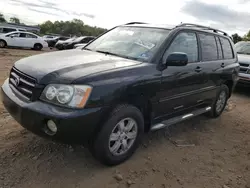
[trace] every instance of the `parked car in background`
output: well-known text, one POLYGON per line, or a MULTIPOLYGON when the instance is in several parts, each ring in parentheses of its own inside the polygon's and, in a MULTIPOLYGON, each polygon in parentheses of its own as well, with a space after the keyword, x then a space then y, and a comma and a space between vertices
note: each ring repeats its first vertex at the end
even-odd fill
POLYGON ((13 27, 8 27, 0 26, 0 34, 3 34, 16 31, 26 31, 26 29, 15 28, 13 27))
POLYGON ((240 68, 239 73, 239 78, 238 85, 249 86, 250 86, 250 42, 244 41, 242 41, 235 44, 235 46, 236 51, 237 51, 240 68))
POLYGON ((74 47, 74 45, 79 44, 85 44, 85 45, 94 39, 96 38, 92 36, 81 36, 83 37, 79 37, 74 40, 67 42, 63 43, 64 49, 73 49, 74 47))
POLYGON ((73 48, 75 49, 78 48, 82 48, 91 42, 93 40, 91 40, 87 43, 83 43, 75 44, 73 48))
POLYGON ((233 47, 233 43, 228 34, 222 31, 209 27, 191 24, 183 24, 170 28, 163 25, 143 24, 135 24, 131 23, 115 27, 85 46, 83 50, 74 50, 46 53, 22 59, 16 62, 10 72, 10 78, 6 79, 2 87, 2 102, 10 114, 24 127, 38 135, 55 140, 86 142, 94 157, 108 165, 116 165, 130 158, 139 145, 144 132, 155 131, 205 113, 213 118, 220 117, 232 93, 238 78, 239 65, 237 55, 233 47))
POLYGON ((40 50, 43 48, 49 47, 48 46, 48 44, 39 36, 35 34, 28 32, 21 32, 17 31, 19 32, 11 32, 6 34, 0 35, 0 48, 9 47, 16 47, 27 48, 31 48, 35 50, 40 50))
POLYGON ((58 40, 54 46, 55 48, 59 50, 63 50, 64 48, 64 43, 69 43, 75 40, 76 38, 77 37, 74 37, 70 38, 66 40, 58 40))
POLYGON ((76 49, 80 49, 86 46, 88 43, 84 43, 86 44, 78 44, 74 45, 74 47, 72 48, 76 49))
POLYGON ((49 47, 52 48, 54 47, 56 43, 60 40, 60 41, 64 41, 70 39, 69 37, 61 36, 56 36, 58 37, 48 38, 50 39, 46 38, 45 40, 48 44, 49 47))

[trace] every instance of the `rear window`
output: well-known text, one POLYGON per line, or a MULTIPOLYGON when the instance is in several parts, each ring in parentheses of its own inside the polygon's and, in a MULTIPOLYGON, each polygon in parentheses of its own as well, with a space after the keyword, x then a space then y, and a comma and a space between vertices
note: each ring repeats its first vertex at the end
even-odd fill
POLYGON ((199 36, 201 44, 202 60, 205 61, 211 61, 216 60, 218 59, 217 54, 217 47, 215 37, 213 35, 205 34, 199 34, 199 36))
POLYGON ((220 39, 223 51, 224 57, 224 59, 232 59, 234 57, 231 45, 228 39, 220 37, 220 39))

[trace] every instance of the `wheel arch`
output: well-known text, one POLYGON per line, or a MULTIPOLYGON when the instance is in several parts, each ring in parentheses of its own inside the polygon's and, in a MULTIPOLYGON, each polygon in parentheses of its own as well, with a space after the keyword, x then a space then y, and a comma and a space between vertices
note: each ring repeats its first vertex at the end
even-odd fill
POLYGON ((234 83, 233 80, 227 80, 224 82, 222 83, 227 86, 229 90, 229 97, 231 97, 234 87, 234 83))

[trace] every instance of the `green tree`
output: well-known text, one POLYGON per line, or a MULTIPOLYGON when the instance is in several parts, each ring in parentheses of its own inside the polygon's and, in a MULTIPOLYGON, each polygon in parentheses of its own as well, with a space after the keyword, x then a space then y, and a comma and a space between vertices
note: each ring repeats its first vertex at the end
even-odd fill
POLYGON ((236 33, 232 35, 233 42, 236 43, 243 40, 243 38, 236 33))
POLYGON ((10 20, 11 23, 20 24, 20 22, 19 18, 15 17, 11 17, 10 20))
POLYGON ((3 14, 1 12, 0 14, 0 24, 2 22, 6 22, 6 19, 5 19, 3 14))
POLYGON ((96 27, 92 27, 88 25, 85 25, 83 21, 78 19, 74 19, 70 21, 54 21, 56 22, 47 21, 39 25, 41 34, 47 34, 54 33, 66 36, 96 36, 106 31, 106 29, 96 27))

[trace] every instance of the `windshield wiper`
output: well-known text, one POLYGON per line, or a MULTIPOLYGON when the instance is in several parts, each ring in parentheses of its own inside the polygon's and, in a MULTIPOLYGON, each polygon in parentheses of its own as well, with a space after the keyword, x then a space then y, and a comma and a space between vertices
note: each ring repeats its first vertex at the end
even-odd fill
POLYGON ((98 50, 95 52, 103 53, 107 55, 112 55, 123 58, 135 60, 139 60, 139 58, 132 57, 123 55, 117 54, 111 52, 99 50, 98 50))
POLYGON ((106 55, 109 55, 120 56, 120 55, 113 53, 112 53, 108 51, 96 50, 96 52, 103 53, 106 55))

